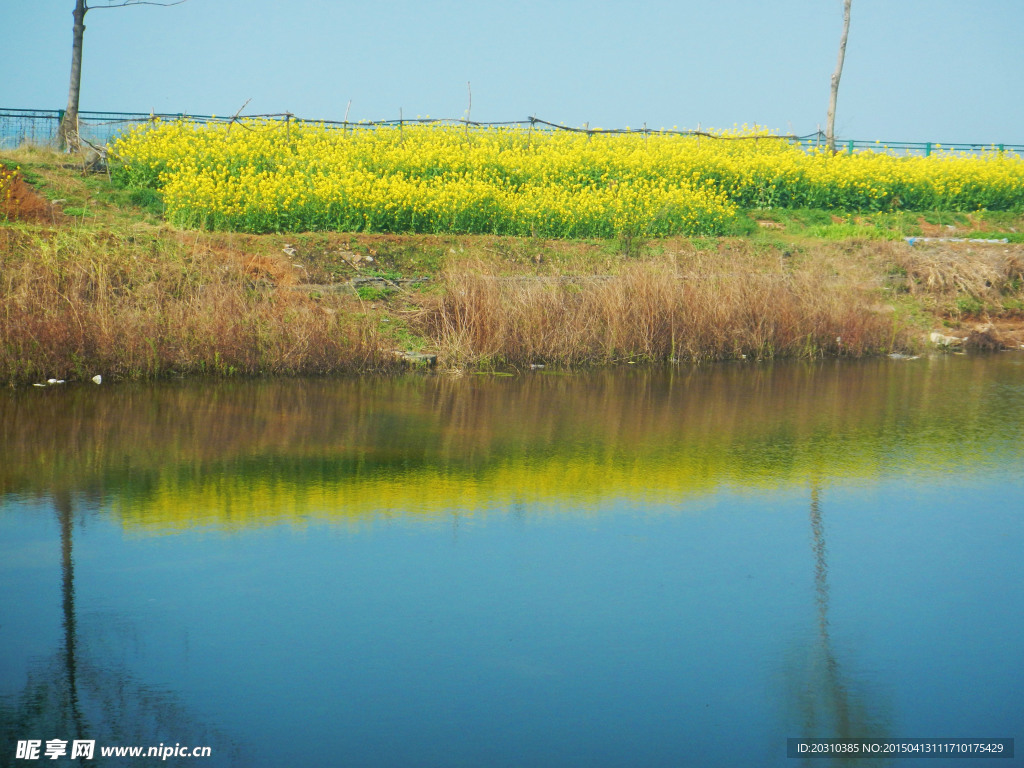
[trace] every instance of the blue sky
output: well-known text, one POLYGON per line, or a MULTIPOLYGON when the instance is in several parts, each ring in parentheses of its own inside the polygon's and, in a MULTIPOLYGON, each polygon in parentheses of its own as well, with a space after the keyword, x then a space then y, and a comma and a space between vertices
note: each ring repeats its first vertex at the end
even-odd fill
MULTIPOLYGON (((249 98, 246 114, 289 112, 312 119, 342 119, 351 100, 350 120, 375 120, 419 116, 462 118, 467 110, 467 81, 472 85, 473 120, 522 120, 531 115, 575 126, 717 128, 756 123, 787 133, 808 134, 823 126, 842 23, 841 0, 648 0, 642 3, 565 0, 521 0, 503 3, 457 0, 189 0, 180 6, 91 10, 86 19, 81 109, 231 115, 249 98)), ((851 29, 837 115, 837 136, 861 140, 1024 143, 1024 0, 853 0, 851 29)), ((0 107, 58 109, 67 104, 73 0, 0 0, 0 107)))

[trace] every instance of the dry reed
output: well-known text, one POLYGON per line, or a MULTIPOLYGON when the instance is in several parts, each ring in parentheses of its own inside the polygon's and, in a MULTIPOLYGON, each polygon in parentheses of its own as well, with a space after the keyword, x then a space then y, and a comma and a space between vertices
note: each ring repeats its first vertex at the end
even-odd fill
POLYGON ((450 267, 443 276, 445 289, 415 317, 416 328, 437 342, 441 357, 456 365, 557 363, 564 365, 742 358, 763 359, 785 357, 810 358, 828 355, 855 356, 888 352, 907 343, 892 315, 878 310, 876 296, 834 273, 825 263, 794 265, 775 254, 764 256, 738 249, 729 253, 727 262, 720 254, 693 254, 625 264, 617 274, 604 278, 521 279, 501 277, 494 265, 482 261, 450 267))
POLYGON ((180 374, 279 374, 360 371, 394 365, 381 350, 372 324, 352 313, 320 303, 301 291, 277 291, 263 271, 248 267, 242 253, 230 258, 209 251, 197 241, 190 245, 168 234, 89 233, 72 229, 40 230, 5 228, 0 235, 0 371, 9 384, 44 380, 49 377, 83 380, 97 373, 123 378, 149 378, 180 374))

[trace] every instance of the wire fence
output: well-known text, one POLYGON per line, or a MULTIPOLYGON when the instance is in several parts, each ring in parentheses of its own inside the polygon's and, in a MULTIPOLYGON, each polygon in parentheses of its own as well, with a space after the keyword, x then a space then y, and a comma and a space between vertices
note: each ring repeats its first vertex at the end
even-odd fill
MULTIPOLYGON (((821 131, 800 136, 789 134, 725 135, 701 130, 655 129, 646 126, 608 129, 585 126, 575 127, 547 121, 534 116, 521 120, 494 122, 479 122, 466 119, 402 118, 374 121, 354 121, 309 120, 287 113, 252 115, 236 115, 229 117, 180 113, 135 113, 79 111, 78 118, 80 136, 92 144, 101 145, 110 143, 122 132, 143 124, 178 120, 200 124, 216 123, 231 124, 254 120, 280 122, 286 131, 294 123, 312 123, 342 130, 421 125, 459 125, 471 128, 525 127, 547 131, 566 131, 591 135, 613 134, 672 135, 703 137, 716 140, 763 140, 768 138, 788 141, 807 147, 826 146, 826 135, 821 131)), ((58 129, 64 114, 64 110, 41 110, 0 108, 0 148, 12 149, 24 144, 52 147, 58 147, 58 129)), ((866 150, 901 155, 930 155, 934 152, 980 153, 996 151, 1024 154, 1024 144, 910 142, 843 139, 836 142, 837 149, 849 153, 866 150)))

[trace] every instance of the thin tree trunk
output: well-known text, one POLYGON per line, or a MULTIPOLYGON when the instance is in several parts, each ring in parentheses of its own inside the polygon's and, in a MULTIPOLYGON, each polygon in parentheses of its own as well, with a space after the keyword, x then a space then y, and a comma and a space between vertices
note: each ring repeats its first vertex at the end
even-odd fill
POLYGON ((840 42, 836 69, 831 78, 831 92, 827 118, 826 131, 827 146, 831 152, 836 153, 834 127, 839 85, 844 63, 850 20, 851 0, 844 0, 843 13, 844 20, 842 34, 840 42))
POLYGON ((78 135, 78 112, 81 83, 82 52, 85 27, 84 20, 88 7, 85 0, 77 0, 73 14, 74 21, 71 72, 68 100, 67 106, 59 128, 58 138, 60 147, 68 149, 77 149, 79 144, 78 135))

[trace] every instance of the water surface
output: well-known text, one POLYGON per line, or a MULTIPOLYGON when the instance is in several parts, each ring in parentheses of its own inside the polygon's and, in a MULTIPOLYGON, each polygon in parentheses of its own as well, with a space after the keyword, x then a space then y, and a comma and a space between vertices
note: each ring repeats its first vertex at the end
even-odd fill
MULTIPOLYGON (((997 356, 609 372, 590 374, 208 383, 36 389, 5 394, 0 407, 0 765, 12 764, 18 739, 95 739, 98 745, 209 744, 212 758, 165 762, 191 765, 534 766, 787 765, 786 737, 1016 737, 1024 702, 1020 639, 1024 634, 1024 356, 997 356)), ((94 765, 132 764, 98 756, 94 765)))

